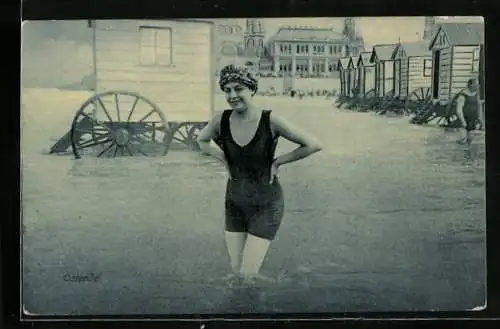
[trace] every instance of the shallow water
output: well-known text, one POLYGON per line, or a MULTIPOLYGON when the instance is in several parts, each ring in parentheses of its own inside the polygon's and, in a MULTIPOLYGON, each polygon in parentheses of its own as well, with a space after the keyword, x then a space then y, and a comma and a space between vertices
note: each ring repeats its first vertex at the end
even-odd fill
MULTIPOLYGON (((89 314, 283 312, 320 312, 426 310, 464 310, 485 304, 485 206, 484 137, 478 136, 472 146, 456 145, 457 134, 434 128, 409 125, 406 118, 387 118, 365 113, 351 113, 334 109, 326 102, 281 101, 268 99, 267 105, 324 142, 322 153, 282 168, 280 177, 285 191, 286 213, 282 227, 266 258, 262 271, 280 279, 276 285, 254 289, 231 289, 226 284, 209 282, 228 273, 228 262, 223 239, 223 201, 226 173, 217 163, 195 152, 176 151, 157 158, 74 159, 70 157, 41 154, 65 131, 68 118, 62 115, 55 121, 43 108, 27 105, 23 114, 23 222, 26 228, 23 244, 24 303, 30 312, 45 314, 89 314), (97 274, 97 282, 67 282, 64 274, 97 274)), ((290 151, 292 144, 280 142, 278 153, 290 151)))

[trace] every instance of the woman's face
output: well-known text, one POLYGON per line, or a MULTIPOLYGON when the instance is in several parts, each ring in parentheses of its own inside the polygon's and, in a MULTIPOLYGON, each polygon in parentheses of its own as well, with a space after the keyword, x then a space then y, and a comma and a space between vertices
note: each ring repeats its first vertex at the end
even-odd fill
POLYGON ((242 84, 237 82, 230 82, 225 85, 223 89, 225 94, 226 99, 231 108, 239 112, 243 112, 247 110, 252 98, 252 92, 249 88, 242 84))
POLYGON ((479 86, 477 80, 473 80, 469 82, 468 85, 469 90, 473 92, 477 91, 479 88, 479 86))

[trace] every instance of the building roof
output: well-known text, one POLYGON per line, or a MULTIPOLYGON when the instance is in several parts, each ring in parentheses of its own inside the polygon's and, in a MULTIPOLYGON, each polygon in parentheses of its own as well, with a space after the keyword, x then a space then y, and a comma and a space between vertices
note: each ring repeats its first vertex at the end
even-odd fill
POLYGON ((357 68, 358 64, 358 58, 360 57, 356 56, 351 56, 349 57, 348 66, 350 68, 357 68))
POLYGON ((434 35, 429 45, 429 49, 432 49, 438 35, 440 31, 444 32, 448 41, 450 45, 477 45, 484 44, 484 23, 447 23, 439 25, 439 29, 434 35))
POLYGON ((409 57, 419 57, 432 56, 432 52, 428 49, 429 41, 427 40, 421 40, 423 41, 419 41, 410 43, 403 43, 399 45, 403 50, 406 56, 409 57))
POLYGON ((339 60, 337 66, 339 70, 342 69, 347 69, 350 61, 351 57, 342 57, 344 58, 339 58, 339 60))
POLYGON ((370 57, 371 59, 372 52, 362 52, 358 57, 357 63, 358 67, 359 65, 366 66, 370 66, 374 64, 370 62, 370 57))
POLYGON ((269 39, 275 41, 335 41, 346 40, 344 36, 340 33, 336 32, 332 29, 324 28, 298 27, 282 27, 269 39))
POLYGON ((370 60, 371 62, 375 62, 375 58, 379 61, 385 61, 392 60, 393 56, 398 45, 399 44, 385 44, 381 45, 374 45, 370 60))

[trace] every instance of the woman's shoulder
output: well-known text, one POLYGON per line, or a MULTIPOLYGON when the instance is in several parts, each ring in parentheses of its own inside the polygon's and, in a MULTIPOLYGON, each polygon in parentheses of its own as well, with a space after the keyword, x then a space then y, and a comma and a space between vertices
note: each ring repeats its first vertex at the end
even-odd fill
POLYGON ((267 114, 269 117, 271 123, 273 124, 277 124, 279 125, 283 120, 281 116, 274 111, 270 109, 264 109, 263 112, 267 114))
POLYGON ((233 110, 227 109, 225 109, 221 111, 216 111, 214 117, 213 115, 212 121, 216 121, 217 122, 221 121, 221 120, 224 115, 228 115, 233 110))

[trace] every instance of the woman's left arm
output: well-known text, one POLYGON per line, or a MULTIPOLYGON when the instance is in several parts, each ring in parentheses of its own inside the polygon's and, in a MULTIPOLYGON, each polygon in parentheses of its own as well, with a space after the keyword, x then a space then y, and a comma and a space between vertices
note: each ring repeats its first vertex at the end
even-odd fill
POLYGON ((479 120, 481 125, 481 129, 485 130, 484 113, 484 104, 480 97, 479 93, 478 92, 477 103, 477 107, 479 120))
POLYGON ((277 168, 285 164, 302 159, 322 150, 322 147, 319 141, 313 137, 308 135, 290 123, 278 116, 271 114, 271 123, 278 135, 286 139, 299 145, 300 146, 293 151, 282 155, 275 159, 273 165, 277 168))

